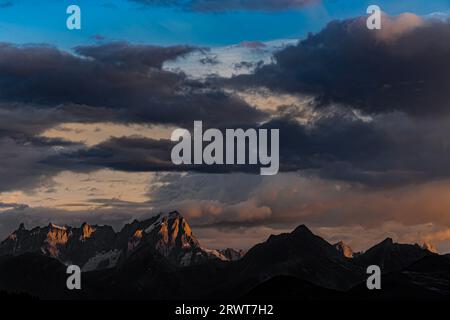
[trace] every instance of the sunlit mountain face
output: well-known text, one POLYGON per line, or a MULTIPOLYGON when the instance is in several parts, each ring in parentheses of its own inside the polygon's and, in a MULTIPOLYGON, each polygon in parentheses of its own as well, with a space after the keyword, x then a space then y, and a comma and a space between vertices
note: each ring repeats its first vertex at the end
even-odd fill
MULTIPOLYGON (((440 298, 448 296, 448 255, 450 251, 450 3, 445 0, 376 0, 182 0, 39 1, 0 1, 0 242, 0 269, 3 275, 14 272, 16 279, 33 270, 15 266, 41 264, 47 278, 31 287, 0 275, 0 288, 47 298, 60 297, 59 276, 45 273, 45 269, 57 273, 73 263, 89 274, 101 274, 99 282, 92 275, 85 298, 99 298, 112 282, 111 299, 123 291, 134 297, 144 292, 156 299, 195 297, 262 297, 285 286, 302 298, 307 290, 320 297, 350 299, 361 296, 366 264, 379 264, 388 275, 387 295, 394 298, 407 292, 414 298, 429 296, 440 298), (202 122, 202 132, 218 132, 225 142, 227 130, 253 130, 261 143, 262 132, 280 134, 265 147, 279 155, 276 174, 263 176, 255 163, 239 163, 239 147, 210 154, 223 162, 207 163, 204 147, 213 140, 200 136, 201 163, 197 163, 196 122, 202 122), (179 165, 173 159, 176 129, 187 129, 193 161, 179 165), (152 269, 157 276, 151 277, 143 271, 152 269), (215 284, 214 290, 206 287, 209 280, 215 284), (45 281, 53 285, 46 291, 45 281), (152 293, 148 286, 160 288, 152 293)), ((264 159, 251 148, 242 159, 264 159)))

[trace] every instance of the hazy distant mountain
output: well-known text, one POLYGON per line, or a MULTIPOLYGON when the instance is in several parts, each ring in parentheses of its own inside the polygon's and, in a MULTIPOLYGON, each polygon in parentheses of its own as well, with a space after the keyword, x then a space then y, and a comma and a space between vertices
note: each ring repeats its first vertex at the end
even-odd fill
POLYGON ((353 259, 354 263, 363 267, 370 265, 379 265, 383 273, 385 273, 400 270, 428 255, 434 254, 428 250, 422 248, 416 244, 415 245, 394 243, 391 238, 388 238, 353 259))
POLYGON ((435 299, 450 298, 450 259, 431 252, 417 245, 397 244, 389 238, 349 260, 351 250, 343 243, 332 245, 314 234, 303 224, 290 233, 270 236, 265 242, 256 245, 246 253, 232 249, 212 250, 202 248, 185 219, 177 211, 167 214, 162 214, 144 221, 133 221, 117 233, 108 226, 91 226, 84 223, 80 228, 48 226, 27 231, 23 225, 0 244, 0 291, 22 293, 41 298, 58 299, 197 299, 236 298, 318 300, 391 299, 414 298, 435 299), (80 263, 84 268, 82 291, 68 291, 66 287, 66 266, 69 262, 80 263), (367 265, 378 264, 383 272, 382 291, 368 292, 365 282, 367 265))
POLYGON ((243 250, 238 250, 230 248, 226 248, 228 249, 219 250, 220 253, 227 258, 227 260, 231 261, 235 261, 240 259, 245 255, 245 251, 243 250))

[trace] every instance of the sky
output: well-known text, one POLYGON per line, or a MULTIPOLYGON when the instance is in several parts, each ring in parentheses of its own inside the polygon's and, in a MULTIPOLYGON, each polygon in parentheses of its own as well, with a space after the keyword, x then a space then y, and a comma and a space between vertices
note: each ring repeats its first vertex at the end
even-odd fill
POLYGON ((400 242, 431 242, 442 252, 450 252, 450 116, 449 111, 450 87, 450 1, 279 0, 120 0, 60 1, 2 0, 0 7, 0 238, 4 238, 22 222, 29 228, 50 223, 78 225, 84 222, 112 225, 117 228, 135 218, 144 218, 160 212, 178 210, 187 218, 203 245, 212 248, 247 248, 275 233, 288 232, 303 223, 330 242, 346 241, 356 250, 363 250, 387 237, 400 242), (171 132, 177 128, 192 128, 194 120, 202 120, 207 127, 228 128, 250 127, 280 130, 280 174, 263 178, 247 167, 177 167, 170 162, 171 132), (368 30, 366 26, 366 8, 375 3, 384 11, 381 30, 368 30), (66 7, 75 3, 81 8, 82 30, 67 30, 66 7))
MULTIPOLYGON (((309 32, 317 32, 331 20, 364 15, 367 8, 374 1, 358 0, 326 0, 320 3, 272 11, 263 7, 256 10, 241 9, 230 6, 229 11, 222 7, 220 11, 209 11, 190 9, 184 6, 145 5, 146 1, 109 0, 81 0, 75 1, 55 0, 34 1, 30 0, 4 0, 0 5, 0 40, 18 43, 50 43, 67 50, 75 46, 95 42, 95 36, 102 36, 109 40, 126 40, 130 42, 147 43, 158 45, 169 45, 186 44, 210 46, 223 46, 251 40, 266 41, 278 39, 303 37, 309 32), (78 4, 82 10, 82 30, 70 31, 65 27, 66 9, 70 4, 78 4)), ((410 12, 421 15, 448 11, 449 0, 433 0, 429 1, 413 0, 379 0, 375 2, 386 12, 393 15, 410 12)))

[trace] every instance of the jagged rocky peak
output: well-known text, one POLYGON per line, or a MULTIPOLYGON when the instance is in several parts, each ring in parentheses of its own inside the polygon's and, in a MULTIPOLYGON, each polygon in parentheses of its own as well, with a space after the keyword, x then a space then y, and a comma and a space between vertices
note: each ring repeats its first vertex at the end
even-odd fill
POLYGON ((316 237, 310 230, 306 225, 302 224, 303 225, 300 225, 296 228, 290 233, 284 233, 276 235, 275 234, 271 234, 268 238, 266 242, 271 242, 276 241, 282 237, 286 237, 302 239, 315 239, 316 237))
POLYGON ((85 223, 82 224, 81 229, 82 233, 80 237, 80 240, 86 240, 90 238, 96 230, 96 227, 94 227, 85 222, 85 223))
POLYGON ((354 254, 354 253, 351 247, 342 241, 339 242, 333 245, 339 253, 343 256, 347 258, 353 258, 354 254))
POLYGON ((183 216, 176 211, 165 214, 158 215, 156 220, 145 229, 145 233, 150 234, 156 231, 160 236, 163 241, 168 244, 174 244, 172 245, 180 244, 184 247, 188 247, 193 245, 198 246, 198 241, 194 235, 190 226, 183 216))
POLYGON ((377 245, 379 246, 386 247, 390 247, 394 246, 395 243, 394 242, 392 238, 388 237, 382 241, 377 245))
POLYGON ((197 239, 194 235, 190 226, 183 216, 176 211, 158 215, 154 222, 147 227, 144 231, 155 243, 156 250, 167 257, 173 253, 173 251, 186 250, 192 248, 200 248, 200 245, 197 239))
POLYGON ((299 226, 291 233, 296 234, 298 234, 313 235, 313 234, 310 230, 306 225, 303 224, 299 226))
POLYGON ((432 243, 428 242, 424 242, 422 246, 420 246, 424 249, 429 251, 430 252, 434 253, 438 253, 438 250, 437 249, 432 243))
POLYGON ((66 244, 69 240, 69 234, 67 228, 55 225, 50 222, 48 229, 44 245, 42 246, 42 250, 46 251, 50 256, 55 258, 59 257, 60 251, 60 247, 66 244))
POLYGON ((2 245, 3 244, 9 241, 17 241, 20 234, 28 232, 25 227, 24 223, 21 223, 18 229, 12 232, 6 239, 2 241, 2 245))

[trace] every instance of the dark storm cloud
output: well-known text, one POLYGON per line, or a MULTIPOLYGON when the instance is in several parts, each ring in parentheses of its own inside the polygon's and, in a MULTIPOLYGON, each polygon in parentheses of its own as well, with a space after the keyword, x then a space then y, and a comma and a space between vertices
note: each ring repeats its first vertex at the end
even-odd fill
POLYGON ((172 144, 167 140, 157 140, 140 137, 121 137, 119 138, 112 138, 90 148, 81 149, 71 153, 61 154, 47 159, 46 163, 55 166, 69 167, 75 170, 90 167, 109 167, 117 170, 133 172, 134 171, 148 171, 175 170, 175 166, 171 162, 170 156, 172 144))
POLYGON ((120 67, 133 68, 140 70, 145 70, 144 67, 151 67, 161 69, 164 62, 175 59, 196 50, 196 47, 186 46, 181 46, 163 47, 147 45, 131 45, 126 42, 115 42, 102 45, 84 46, 75 47, 75 52, 83 56, 91 58, 98 61, 120 67))
POLYGON ((243 101, 216 88, 209 88, 205 84, 188 80, 184 74, 161 70, 161 64, 165 61, 175 58, 193 50, 188 47, 174 47, 162 48, 151 46, 133 45, 125 43, 114 43, 95 46, 77 47, 76 51, 82 56, 76 56, 49 46, 16 46, 9 44, 0 44, 0 101, 7 103, 24 103, 31 104, 44 108, 63 106, 73 115, 83 114, 85 121, 104 121, 144 123, 186 124, 198 119, 211 123, 240 123, 260 119, 264 116, 262 112, 250 107, 243 101), (90 107, 92 112, 90 118, 86 111, 90 107))
POLYGON ((35 104, 13 103, 0 103, 0 137, 14 137, 31 139, 44 131, 61 123, 68 122, 88 122, 97 121, 103 117, 107 119, 114 117, 106 110, 101 108, 96 108, 85 106, 74 106, 70 105, 54 107, 43 107, 35 104))
MULTIPOLYGON (((0 103, 0 176, 0 192, 21 190, 30 193, 34 188, 51 186, 53 183, 52 178, 59 173, 70 168, 66 166, 58 166, 46 164, 47 159, 55 157, 61 152, 73 152, 85 146, 59 138, 45 137, 41 135, 44 131, 64 122, 89 122, 101 119, 108 113, 99 108, 80 106, 73 108, 69 105, 58 107, 42 107, 34 104, 12 103, 0 103)), ((77 171, 84 171, 90 168, 77 168, 77 171)))
POLYGON ((47 138, 39 135, 45 130, 63 122, 79 121, 83 119, 82 114, 75 115, 70 112, 65 112, 63 108, 40 108, 34 105, 29 105, 17 103, 10 104, 0 104, 0 174, 2 178, 0 181, 0 192, 6 191, 23 190, 28 192, 37 187, 52 185, 52 176, 65 169, 47 165, 41 162, 57 154, 62 150, 68 152, 82 146, 62 139, 54 138, 47 138))
POLYGON ((62 119, 58 116, 58 112, 50 112, 43 110, 39 110, 36 108, 22 104, 0 104, 0 137, 10 136, 27 136, 31 137, 56 124, 62 119))
POLYGON ((66 141, 61 141, 57 139, 34 138, 18 137, 0 137, 0 192, 19 190, 29 191, 38 187, 46 187, 53 184, 52 177, 59 172, 65 169, 47 165, 43 161, 50 157, 57 155, 59 153, 59 149, 63 148, 67 149, 79 147, 66 141))
MULTIPOLYGON (((125 157, 123 151, 112 157, 98 156, 97 152, 115 152, 118 146, 103 144, 94 149, 83 151, 82 146, 57 139, 48 139, 38 136, 46 130, 62 123, 89 123, 96 122, 184 124, 191 126, 194 120, 201 119, 206 123, 227 125, 231 123, 252 122, 265 116, 262 112, 250 107, 243 101, 216 88, 210 88, 205 84, 188 80, 184 74, 165 71, 161 69, 163 62, 191 52, 193 48, 184 46, 162 47, 134 45, 121 42, 94 46, 79 47, 75 49, 77 55, 62 51, 50 46, 36 45, 18 46, 4 43, 0 44, 0 170, 1 176, 0 191, 27 190, 52 184, 52 177, 65 169, 84 172, 102 167, 114 167, 128 171, 140 170, 143 162, 130 163, 119 157, 125 157), (73 157, 56 162, 48 161, 62 154, 78 153, 82 161, 75 161, 73 157)), ((157 161, 170 156, 170 151, 164 142, 154 142, 156 164, 149 167, 147 160, 144 165, 145 170, 165 168, 166 164, 157 161)), ((151 159, 148 146, 136 158, 151 159)), ((131 144, 125 153, 130 156, 136 153, 131 144)))
MULTIPOLYGON (((135 75, 92 59, 84 59, 48 46, 16 46, 3 43, 0 47, 0 68, 1 74, 0 81, 3 89, 0 96, 2 100, 11 101, 16 100, 44 105, 46 104, 73 103, 93 105, 101 105, 104 97, 103 105, 108 106, 118 94, 110 97, 113 88, 122 89, 124 95, 130 95, 132 88, 127 83, 133 80, 141 84, 147 80, 150 86, 151 80, 162 83, 158 88, 164 85, 173 86, 180 80, 178 76, 169 74, 162 75, 158 74, 154 79, 148 78, 141 74, 135 75)), ((155 90, 151 86, 149 90, 155 90)))
POLYGON ((63 152, 45 159, 44 163, 51 167, 69 168, 74 171, 83 171, 101 168, 110 168, 116 170, 131 172, 148 172, 171 171, 195 171, 211 173, 228 173, 236 171, 242 171, 254 173, 260 171, 258 166, 206 165, 173 165, 171 158, 171 151, 175 143, 169 140, 157 140, 136 136, 130 136, 128 137, 115 137, 89 148, 80 148, 74 151, 63 152))
MULTIPOLYGON (((280 130, 280 172, 300 171, 326 179, 340 180, 361 183, 368 186, 381 187, 395 186, 450 177, 450 171, 447 164, 450 160, 450 122, 448 118, 418 121, 401 113, 376 116, 372 121, 362 120, 346 112, 337 112, 323 117, 311 124, 301 124, 295 121, 283 118, 274 119, 260 127, 280 130)), ((208 173, 224 173, 239 172, 259 174, 259 165, 243 165, 225 166, 189 165, 177 166, 173 165, 170 158, 171 150, 175 143, 168 140, 155 140, 136 136, 132 137, 113 138, 90 148, 78 149, 74 152, 66 152, 47 159, 46 163, 53 166, 61 166, 77 170, 89 167, 105 167, 125 171, 192 171, 208 173)))
POLYGON ((153 6, 153 5, 166 6, 178 6, 190 10, 204 12, 223 12, 240 10, 261 11, 279 11, 302 8, 311 4, 320 3, 320 0, 186 0, 131 0, 141 4, 153 6))
MULTIPOLYGON (((302 124, 286 117, 267 121, 262 127, 280 129, 280 171, 301 171, 325 178, 357 182, 373 186, 392 186, 449 177, 448 163, 450 159, 449 118, 445 111, 449 90, 443 89, 450 84, 450 46, 444 36, 450 36, 449 23, 429 21, 399 33, 391 28, 384 34, 368 31, 361 19, 331 23, 321 32, 292 47, 282 50, 276 57, 276 64, 259 68, 254 75, 237 77, 231 81, 245 86, 264 85, 276 90, 298 93, 307 93, 316 96, 322 117, 307 124, 302 124), (372 113, 372 122, 356 117, 348 110, 329 113, 326 105, 337 102, 372 113), (441 115, 438 120, 412 116, 422 113, 441 115)), ((0 186, 3 190, 48 182, 50 177, 61 170, 86 171, 105 167, 125 171, 195 171, 213 173, 246 172, 259 174, 259 166, 174 166, 169 158, 173 142, 135 137, 114 138, 91 147, 66 145, 61 141, 31 138, 46 128, 65 122, 111 121, 129 123, 152 123, 175 124, 191 129, 194 120, 203 120, 205 125, 220 128, 253 127, 267 116, 236 97, 206 83, 189 80, 184 74, 161 70, 162 62, 190 52, 193 48, 180 46, 165 48, 117 43, 77 48, 76 55, 45 46, 28 46, 0 45, 0 112, 6 117, 0 117, 5 179, 0 186)))
POLYGON ((326 179, 340 180, 352 182, 356 182, 375 187, 389 187, 421 182, 450 177, 450 171, 447 164, 450 160, 450 141, 448 137, 450 132, 450 118, 418 120, 401 113, 375 116, 370 122, 346 115, 338 114, 323 117, 311 126, 305 126, 293 121, 283 119, 270 121, 265 127, 280 129, 280 167, 282 171, 303 170, 326 179))
POLYGON ((450 97, 450 41, 450 21, 444 22, 433 20, 422 21, 418 16, 406 14, 395 18, 384 17, 381 31, 367 29, 365 18, 333 22, 320 32, 310 36, 295 46, 286 48, 275 55, 276 63, 259 68, 254 75, 237 77, 233 81, 243 86, 264 86, 283 92, 311 94, 316 97, 316 103, 320 106, 336 103, 341 103, 373 114, 398 110, 415 115, 436 115, 448 113, 450 97))

